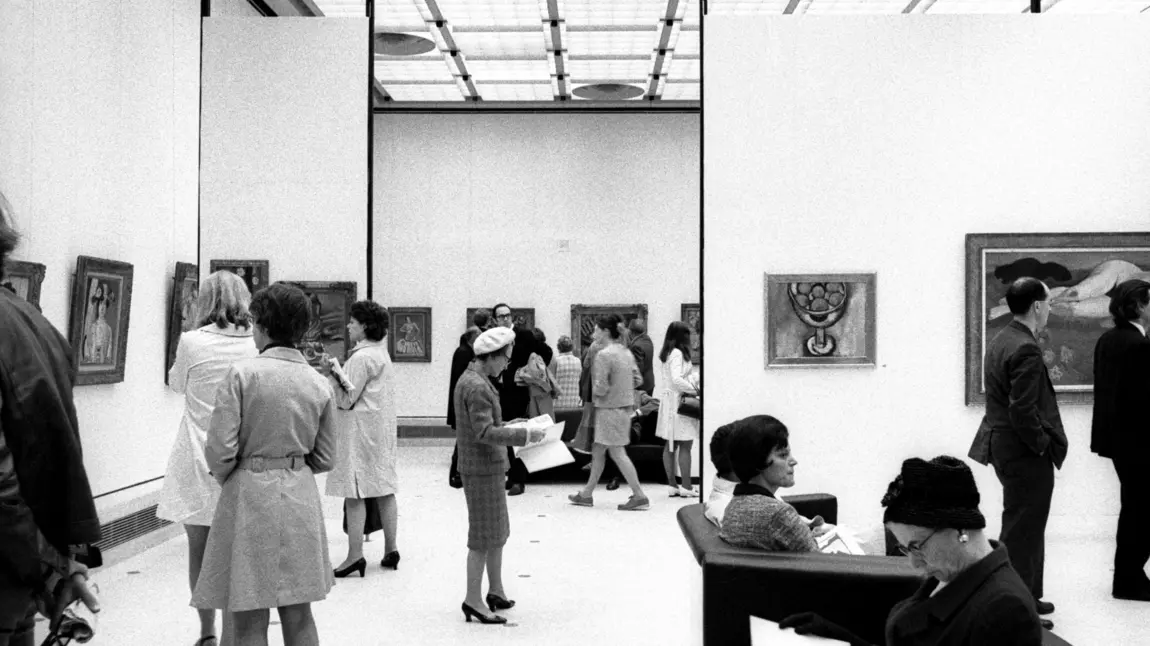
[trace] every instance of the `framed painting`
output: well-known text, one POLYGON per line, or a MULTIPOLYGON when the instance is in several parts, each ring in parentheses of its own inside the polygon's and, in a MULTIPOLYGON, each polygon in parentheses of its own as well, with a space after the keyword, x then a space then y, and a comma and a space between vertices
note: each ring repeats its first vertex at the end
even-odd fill
MULTIPOLYGON (((535 308, 512 308, 512 317, 515 325, 515 329, 534 329, 535 325, 535 308)), ((479 307, 470 307, 466 309, 465 328, 472 326, 472 317, 479 307)), ((481 308, 486 309, 491 313, 489 308, 481 308)))
POLYGON ((5 268, 3 282, 0 287, 7 288, 31 304, 39 310, 41 287, 47 268, 42 264, 30 262, 9 260, 5 268))
POLYGON ((1007 287, 1019 277, 1032 277, 1043 281, 1050 290, 1050 315, 1045 329, 1039 332, 1038 341, 1059 402, 1088 404, 1093 399, 1093 350, 1098 337, 1113 325, 1108 308, 1110 291, 1118 284, 1132 278, 1150 279, 1150 232, 1130 233, 967 234, 965 247, 966 281, 966 405, 978 405, 986 402, 983 361, 987 343, 1013 319, 1004 299, 1007 287))
POLYGON ((695 365, 701 365, 702 347, 701 335, 702 331, 702 317, 700 304, 682 304, 680 320, 686 324, 691 330, 690 348, 691 354, 691 363, 695 365))
POLYGON ((646 304, 615 305, 595 305, 573 304, 571 308, 571 336, 575 353, 582 358, 586 350, 592 344, 592 335, 596 326, 596 322, 599 317, 609 314, 618 314, 623 320, 624 325, 637 318, 648 320, 648 308, 646 304))
POLYGON ((876 274, 764 274, 765 339, 765 367, 874 366, 876 361, 876 274))
POLYGON ((85 256, 78 256, 70 310, 70 331, 69 340, 73 349, 73 366, 77 373, 76 386, 122 382, 124 378, 134 266, 128 263, 85 256))
POLYGON ((210 273, 222 270, 229 271, 238 275, 245 283, 251 294, 269 285, 269 262, 265 260, 210 260, 210 273))
POLYGON ((357 283, 349 282, 283 281, 302 289, 310 301, 310 325, 303 338, 297 346, 309 364, 318 369, 323 365, 324 356, 335 356, 342 362, 346 361, 350 347, 348 343, 347 326, 350 320, 350 307, 357 299, 357 283))
POLYGON ((199 277, 198 266, 194 264, 176 262, 173 287, 170 299, 167 344, 166 361, 164 373, 165 384, 168 384, 168 373, 174 364, 180 336, 183 332, 188 331, 195 323, 193 319, 199 286, 199 277))
POLYGON ((389 353, 394 362, 431 362, 431 307, 393 307, 388 309, 391 329, 387 336, 389 353))

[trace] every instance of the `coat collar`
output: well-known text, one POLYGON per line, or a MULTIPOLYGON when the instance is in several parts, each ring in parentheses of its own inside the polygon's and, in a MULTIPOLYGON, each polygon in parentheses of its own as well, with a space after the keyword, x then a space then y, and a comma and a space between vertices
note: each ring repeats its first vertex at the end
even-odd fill
POLYGON ((775 498, 775 495, 765 488, 755 484, 747 483, 740 483, 735 485, 733 495, 737 496, 758 495, 764 495, 771 498, 775 498))
POLYGON ((939 582, 934 578, 928 578, 914 595, 915 599, 926 604, 927 610, 918 616, 917 630, 925 629, 927 617, 931 617, 940 622, 946 622, 967 603, 968 599, 979 590, 994 573, 1009 566, 1009 558, 1005 547, 996 541, 991 541, 994 550, 980 561, 961 573, 933 597, 929 594, 936 588, 939 582))
POLYGON ((285 360, 290 362, 307 364, 306 360, 298 349, 294 348, 279 346, 265 349, 260 356, 273 359, 285 360))
POLYGON ((351 350, 349 354, 365 348, 378 347, 385 344, 386 336, 385 339, 377 341, 366 339, 366 338, 357 343, 351 350))
POLYGON ((1018 319, 1013 319, 1009 325, 1009 327, 1012 327, 1025 333, 1032 338, 1037 339, 1035 333, 1027 326, 1023 323, 1017 320, 1018 319))
POLYGON ((240 328, 230 322, 226 328, 221 328, 212 322, 197 329, 202 332, 224 336, 235 337, 245 337, 249 338, 253 336, 252 329, 250 326, 246 328, 240 328))

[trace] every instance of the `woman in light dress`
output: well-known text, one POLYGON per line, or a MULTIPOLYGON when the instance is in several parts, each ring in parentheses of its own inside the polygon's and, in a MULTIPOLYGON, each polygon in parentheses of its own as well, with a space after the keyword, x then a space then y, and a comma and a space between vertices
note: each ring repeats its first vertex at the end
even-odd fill
POLYGON ((351 306, 347 337, 354 345, 346 365, 341 367, 336 357, 328 357, 336 405, 337 451, 335 465, 326 482, 325 495, 345 498, 348 540, 348 557, 335 569, 334 576, 341 578, 355 571, 365 576, 366 560, 363 556, 363 542, 368 503, 378 505, 385 538, 385 555, 380 567, 397 569, 400 556, 396 544, 397 515, 396 492, 397 424, 393 365, 384 340, 389 330, 389 315, 383 307, 372 301, 358 301, 351 306))
POLYGON ((662 350, 659 355, 663 390, 660 396, 656 435, 666 441, 666 448, 663 454, 663 463, 671 496, 698 497, 691 481, 691 448, 699 433, 699 421, 677 413, 683 395, 697 395, 697 390, 690 380, 692 365, 690 361, 690 329, 684 322, 676 321, 668 325, 662 350), (675 474, 676 456, 683 486, 677 485, 675 474))
POLYGON ((234 363, 218 390, 205 450, 208 467, 222 487, 192 604, 199 609, 225 609, 222 646, 266 646, 270 608, 277 608, 285 646, 316 646, 319 641, 310 603, 324 599, 334 583, 321 502, 314 474, 331 471, 335 453, 334 396, 330 382, 311 367, 296 347, 309 323, 308 299, 299 288, 278 282, 252 296, 253 337, 261 355, 234 363))
MULTIPOLYGON (((188 538, 190 588, 194 590, 199 574, 220 488, 209 472, 204 453, 206 434, 211 421, 217 389, 234 362, 258 355, 253 339, 249 313, 250 295, 242 280, 231 272, 219 271, 205 279, 191 319, 194 328, 181 335, 168 382, 173 392, 185 394, 185 409, 169 459, 157 513, 158 518, 183 524, 188 538)), ((201 630, 196 646, 217 646, 214 609, 199 610, 201 630)))

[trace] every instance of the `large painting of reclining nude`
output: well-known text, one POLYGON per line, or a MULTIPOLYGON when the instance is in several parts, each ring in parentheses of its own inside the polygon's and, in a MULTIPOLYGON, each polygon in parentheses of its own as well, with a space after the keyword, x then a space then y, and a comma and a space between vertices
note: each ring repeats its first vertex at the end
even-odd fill
POLYGON ((1099 336, 1113 325, 1108 308, 1110 291, 1118 284, 1132 278, 1150 279, 1150 233, 967 234, 966 242, 966 405, 984 404, 986 400, 983 363, 987 343, 1013 319, 1004 297, 1012 281, 1022 277, 1033 277, 1043 281, 1050 289, 1050 316, 1045 330, 1040 331, 1038 341, 1059 401, 1067 403, 1090 403, 1093 395, 1093 350, 1099 336))

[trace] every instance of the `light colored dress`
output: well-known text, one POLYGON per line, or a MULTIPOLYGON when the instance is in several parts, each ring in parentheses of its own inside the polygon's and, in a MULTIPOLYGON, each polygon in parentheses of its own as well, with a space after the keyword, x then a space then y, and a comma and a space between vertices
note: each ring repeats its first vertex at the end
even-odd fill
POLYGON ((384 341, 363 340, 355 346, 343 370, 353 388, 345 391, 332 376, 336 406, 335 417, 337 444, 335 465, 326 482, 325 493, 330 496, 357 499, 387 496, 397 492, 396 460, 397 456, 397 419, 395 401, 394 369, 384 341))
POLYGON ((234 364, 218 393, 206 444, 207 463, 222 489, 205 552, 203 566, 192 597, 192 606, 202 609, 223 609, 234 612, 310 603, 324 599, 334 583, 321 502, 314 474, 331 470, 334 459, 335 441, 333 392, 329 382, 309 365, 297 349, 282 346, 266 348, 260 356, 234 364))
POLYGON ((610 343, 595 356, 592 371, 592 390, 595 412, 594 443, 610 446, 626 446, 630 443, 632 414, 635 409, 634 389, 643 382, 631 352, 619 343, 610 343))
POLYGON ((184 333, 179 338, 175 361, 169 372, 168 386, 175 392, 185 394, 185 408, 169 459, 156 514, 159 518, 188 525, 210 526, 221 487, 210 474, 204 455, 206 435, 210 423, 217 390, 234 362, 258 355, 250 328, 238 328, 230 323, 226 329, 210 324, 184 333))
POLYGON ((683 393, 695 394, 695 388, 688 379, 693 365, 684 361, 681 351, 676 348, 671 351, 665 362, 660 362, 663 389, 659 397, 660 403, 656 431, 656 436, 665 440, 680 441, 693 441, 698 439, 700 421, 677 414, 683 393))

